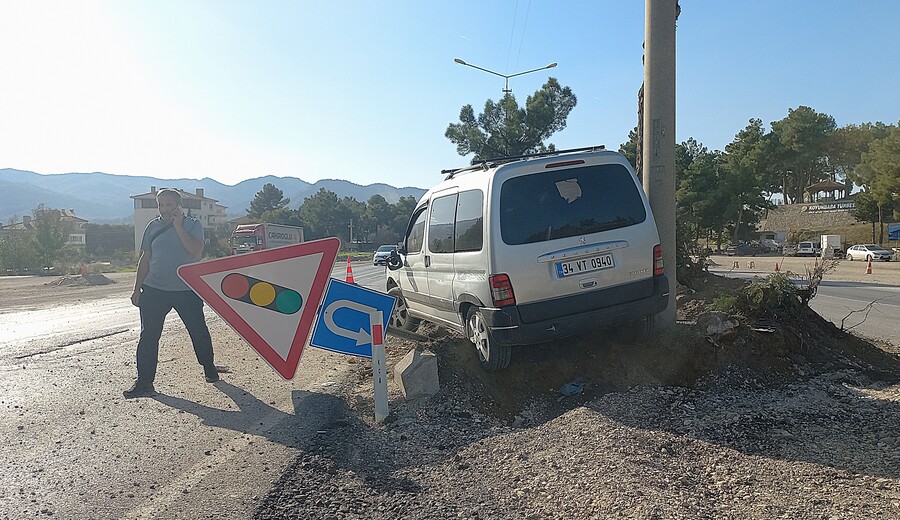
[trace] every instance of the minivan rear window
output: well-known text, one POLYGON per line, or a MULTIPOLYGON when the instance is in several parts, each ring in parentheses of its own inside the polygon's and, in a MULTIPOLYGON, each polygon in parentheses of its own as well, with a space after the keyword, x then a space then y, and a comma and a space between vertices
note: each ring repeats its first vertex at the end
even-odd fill
POLYGON ((526 244, 605 231, 625 227, 643 222, 647 216, 640 194, 631 174, 624 166, 617 164, 607 164, 532 174, 511 178, 503 183, 500 196, 500 220, 502 241, 510 245, 526 244))

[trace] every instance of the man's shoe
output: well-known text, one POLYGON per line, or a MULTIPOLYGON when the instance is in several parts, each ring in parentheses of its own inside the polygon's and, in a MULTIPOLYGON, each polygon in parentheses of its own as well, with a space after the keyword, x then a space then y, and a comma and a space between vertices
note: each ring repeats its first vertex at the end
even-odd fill
POLYGON ((214 383, 220 380, 220 378, 216 369, 210 370, 205 370, 205 379, 207 383, 214 383))
POLYGON ((136 381, 130 389, 123 391, 123 394, 126 399, 142 397, 151 397, 158 394, 155 390, 153 384, 139 381, 136 381))

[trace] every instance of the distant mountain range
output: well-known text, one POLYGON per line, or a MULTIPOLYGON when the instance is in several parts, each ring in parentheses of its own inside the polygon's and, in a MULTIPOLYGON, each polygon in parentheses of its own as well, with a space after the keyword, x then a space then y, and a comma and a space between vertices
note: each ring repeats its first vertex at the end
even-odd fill
POLYGON ((206 197, 214 199, 227 208, 229 218, 245 215, 251 201, 267 182, 275 185, 290 201, 289 207, 296 208, 321 188, 334 192, 339 198, 350 197, 365 203, 372 195, 380 194, 390 203, 396 203, 401 196, 421 197, 425 190, 413 187, 398 188, 380 183, 362 186, 347 181, 330 179, 322 180, 312 184, 293 177, 266 176, 243 181, 232 187, 209 178, 198 179, 163 179, 98 173, 72 173, 45 175, 32 172, 6 168, 0 170, 0 223, 7 224, 13 218, 20 220, 23 215, 29 215, 41 202, 48 208, 72 208, 76 215, 93 223, 132 223, 133 211, 133 196, 150 192, 152 186, 178 188, 192 194, 201 187, 206 197))

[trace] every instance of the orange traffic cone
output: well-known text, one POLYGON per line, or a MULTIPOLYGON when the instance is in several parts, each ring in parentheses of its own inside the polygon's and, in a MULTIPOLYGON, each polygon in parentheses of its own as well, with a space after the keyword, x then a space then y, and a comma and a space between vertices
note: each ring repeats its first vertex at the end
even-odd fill
POLYGON ((872 261, 870 260, 869 259, 868 264, 865 273, 866 274, 872 274, 872 261))
POLYGON ((347 258, 346 277, 346 283, 356 284, 355 283, 354 278, 353 276, 350 257, 347 258))

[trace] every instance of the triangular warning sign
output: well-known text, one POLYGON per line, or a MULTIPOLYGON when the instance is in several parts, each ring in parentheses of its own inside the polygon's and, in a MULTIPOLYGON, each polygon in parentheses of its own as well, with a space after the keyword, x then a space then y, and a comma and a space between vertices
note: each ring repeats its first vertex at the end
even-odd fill
POLYGON ((340 244, 338 238, 332 238, 185 265, 178 269, 179 276, 221 317, 284 378, 289 380, 293 378, 333 267, 340 244))

